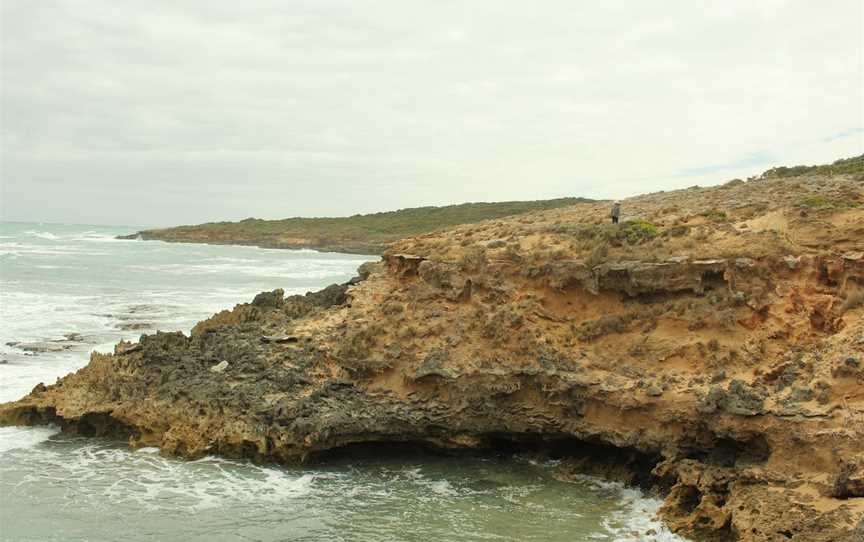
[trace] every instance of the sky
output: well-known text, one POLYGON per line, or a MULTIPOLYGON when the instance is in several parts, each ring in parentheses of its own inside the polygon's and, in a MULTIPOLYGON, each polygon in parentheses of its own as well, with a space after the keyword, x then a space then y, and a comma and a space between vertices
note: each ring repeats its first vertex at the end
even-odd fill
POLYGON ((575 196, 613 198, 744 178, 778 165, 825 163, 864 152, 864 4, 859 0, 634 1, 396 0, 185 0, 1 0, 0 122, 0 220, 162 226, 251 217, 338 216, 426 205, 575 196))

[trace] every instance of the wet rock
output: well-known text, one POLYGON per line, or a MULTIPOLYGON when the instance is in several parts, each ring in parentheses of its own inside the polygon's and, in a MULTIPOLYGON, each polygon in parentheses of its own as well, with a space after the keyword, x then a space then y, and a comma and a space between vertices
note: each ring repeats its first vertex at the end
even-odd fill
POLYGON ((83 337, 80 333, 73 332, 64 334, 65 339, 69 341, 78 342, 83 341, 83 337))
POLYGON ((119 329, 125 331, 138 331, 147 329, 151 329, 154 327, 153 324, 145 322, 134 322, 132 323, 127 323, 119 325, 119 329))
POLYGON ((23 351, 36 354, 41 353, 59 352, 70 349, 74 345, 61 342, 49 341, 44 342, 18 343, 15 346, 23 351))

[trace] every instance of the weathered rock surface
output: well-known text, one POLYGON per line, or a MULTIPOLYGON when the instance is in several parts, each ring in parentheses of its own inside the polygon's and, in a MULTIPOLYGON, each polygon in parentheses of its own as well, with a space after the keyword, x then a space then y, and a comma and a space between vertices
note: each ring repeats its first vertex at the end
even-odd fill
POLYGON ((788 541, 860 541, 864 525, 864 336, 864 212, 853 205, 800 215, 794 201, 814 193, 861 199, 862 181, 840 176, 805 182, 787 179, 649 195, 624 202, 624 211, 656 225, 660 233, 632 238, 625 228, 604 225, 606 207, 590 204, 468 226, 398 242, 380 263, 364 266, 361 280, 286 299, 279 289, 200 322, 189 335, 159 332, 116 347, 114 355, 92 354, 90 365, 50 386, 38 385, 28 397, 0 406, 0 423, 9 424, 56 423, 79 434, 122 436, 133 446, 158 446, 164 453, 192 457, 213 453, 262 461, 293 462, 325 450, 357 443, 411 442, 451 449, 495 447, 506 441, 546 446, 570 457, 563 472, 599 472, 661 491, 667 496, 661 515, 671 528, 696 540, 788 541), (730 221, 718 224, 704 217, 707 208, 726 208, 730 221))

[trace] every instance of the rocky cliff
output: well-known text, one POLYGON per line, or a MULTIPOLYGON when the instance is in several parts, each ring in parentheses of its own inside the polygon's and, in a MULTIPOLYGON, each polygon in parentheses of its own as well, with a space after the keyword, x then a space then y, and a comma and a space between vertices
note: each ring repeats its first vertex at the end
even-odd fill
POLYGON ((612 475, 665 494, 662 517, 673 530, 697 540, 788 541, 853 541, 864 535, 864 220, 862 178, 838 175, 772 178, 644 196, 623 201, 623 224, 608 225, 606 205, 584 204, 471 225, 398 242, 377 262, 364 265, 357 280, 306 295, 285 298, 279 289, 197 324, 191 334, 159 333, 117 346, 113 355, 93 354, 89 365, 49 386, 39 385, 24 399, 0 406, 0 422, 7 424, 57 423, 72 433, 126 437, 131 446, 159 446, 164 453, 190 457, 213 454, 289 463, 334 448, 365 442, 385 446, 401 441, 454 450, 523 445, 564 455, 561 476, 587 471, 612 475))

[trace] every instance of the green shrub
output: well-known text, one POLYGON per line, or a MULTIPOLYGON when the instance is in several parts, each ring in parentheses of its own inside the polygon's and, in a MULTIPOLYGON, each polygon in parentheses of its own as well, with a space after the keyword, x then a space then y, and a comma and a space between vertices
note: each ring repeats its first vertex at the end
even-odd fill
POLYGON ((781 178, 798 176, 806 174, 826 175, 847 174, 859 174, 864 172, 864 154, 858 156, 837 160, 831 164, 811 166, 806 166, 802 165, 790 167, 778 167, 767 170, 762 175, 763 178, 781 178))
POLYGON ((715 209, 711 209, 700 214, 710 221, 715 222, 724 222, 730 220, 725 212, 715 209))
POLYGON ((856 201, 849 199, 833 198, 828 198, 824 196, 812 196, 795 202, 798 207, 804 207, 815 210, 839 209, 850 208, 857 208, 860 204, 856 201))
POLYGON ((640 244, 655 238, 660 234, 659 228, 653 224, 644 220, 639 219, 623 223, 620 232, 620 237, 629 244, 640 244))

